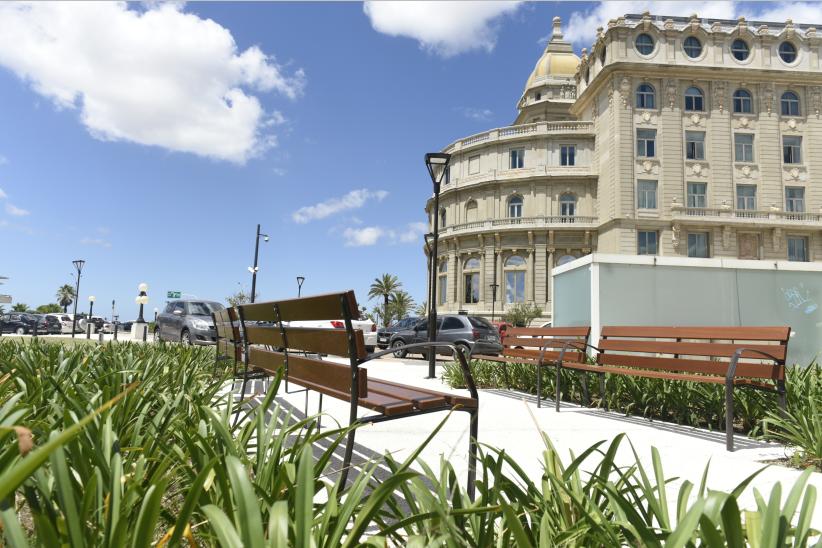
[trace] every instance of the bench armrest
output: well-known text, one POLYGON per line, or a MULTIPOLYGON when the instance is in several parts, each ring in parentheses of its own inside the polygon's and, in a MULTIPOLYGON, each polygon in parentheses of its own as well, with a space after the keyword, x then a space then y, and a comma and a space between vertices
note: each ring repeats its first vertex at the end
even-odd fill
MULTIPOLYGON (((386 355, 392 354, 399 349, 404 350, 413 348, 436 347, 445 347, 451 349, 456 356, 458 361, 472 398, 478 400, 478 394, 474 380, 468 363, 460 348, 450 343, 438 342, 422 342, 420 343, 412 343, 370 354, 362 361, 365 362, 386 355)), ((469 350, 468 357, 470 360, 472 350, 469 350)))
POLYGON ((771 359, 778 363, 782 360, 766 352, 755 349, 741 347, 736 349, 730 361, 726 377, 726 385, 732 385, 735 377, 738 361, 743 353, 748 352, 758 354, 764 358, 771 359))
MULTIPOLYGON (((579 351, 583 351, 587 348, 595 349, 598 353, 603 351, 599 348, 586 342, 576 341, 568 341, 563 347, 560 352, 557 362, 558 368, 563 361, 565 353, 569 348, 573 348, 579 351)), ((541 355, 540 364, 542 360, 542 353, 541 355)))

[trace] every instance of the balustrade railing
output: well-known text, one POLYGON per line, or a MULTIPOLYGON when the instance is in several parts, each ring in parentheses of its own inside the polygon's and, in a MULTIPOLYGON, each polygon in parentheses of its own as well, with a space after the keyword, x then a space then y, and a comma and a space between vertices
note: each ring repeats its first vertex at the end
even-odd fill
POLYGON ((474 221, 448 226, 441 230, 441 233, 446 234, 452 232, 469 231, 481 229, 488 229, 504 227, 515 227, 519 226, 528 227, 544 227, 575 224, 582 225, 593 225, 597 222, 597 218, 592 216, 560 216, 510 217, 506 218, 490 219, 482 221, 474 221))
POLYGON ((451 150, 457 147, 465 147, 478 143, 503 138, 520 136, 520 135, 543 134, 570 132, 593 132, 593 122, 587 121, 557 121, 555 122, 541 122, 504 127, 490 130, 463 138, 446 147, 446 151, 451 150))
POLYGON ((681 207, 673 206, 673 212, 674 216, 683 217, 724 218, 763 220, 777 221, 822 222, 822 214, 800 212, 778 211, 744 210, 725 208, 707 208, 681 207))

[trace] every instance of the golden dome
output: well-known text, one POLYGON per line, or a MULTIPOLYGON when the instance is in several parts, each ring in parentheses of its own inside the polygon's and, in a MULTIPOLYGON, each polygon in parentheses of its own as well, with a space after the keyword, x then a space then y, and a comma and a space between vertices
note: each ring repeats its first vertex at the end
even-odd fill
POLYGON ((553 22, 553 34, 543 54, 536 64, 526 84, 526 89, 530 88, 536 79, 550 76, 567 77, 574 77, 581 59, 574 53, 571 44, 563 40, 563 36, 561 28, 561 21, 559 17, 554 17, 553 22))

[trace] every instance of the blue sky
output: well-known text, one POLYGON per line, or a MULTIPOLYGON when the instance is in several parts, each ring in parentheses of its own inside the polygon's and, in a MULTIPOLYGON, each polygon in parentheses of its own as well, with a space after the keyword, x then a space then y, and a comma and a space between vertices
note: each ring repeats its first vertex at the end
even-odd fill
POLYGON ((543 48, 554 15, 562 16, 577 50, 589 44, 595 24, 619 13, 638 12, 648 4, 653 12, 726 16, 733 12, 809 21, 801 15, 818 12, 820 5, 628 2, 603 5, 588 3, 458 3, 439 8, 430 4, 287 3, 190 3, 183 6, 130 4, 0 6, 0 237, 2 244, 0 274, 10 278, 0 290, 31 306, 52 302, 58 286, 73 282, 71 260, 85 258, 80 304, 87 309, 89 294, 97 296, 96 310, 108 315, 114 298, 122 318, 135 318, 137 284, 149 283, 150 309, 163 305, 168 289, 221 301, 241 286, 249 289, 255 226, 260 222, 272 241, 260 245, 259 298, 274 299, 296 294, 296 275, 305 276, 304 295, 353 288, 364 305, 371 280, 385 272, 394 273, 417 301, 425 299, 426 264, 422 251, 423 206, 431 188, 422 160, 424 153, 441 148, 458 137, 512 123, 521 89, 543 48), (432 26, 431 9, 438 10, 443 20, 432 26))

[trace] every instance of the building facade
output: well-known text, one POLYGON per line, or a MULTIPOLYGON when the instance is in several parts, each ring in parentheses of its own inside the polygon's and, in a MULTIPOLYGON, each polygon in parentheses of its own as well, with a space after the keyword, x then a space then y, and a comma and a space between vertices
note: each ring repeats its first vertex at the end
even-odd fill
POLYGON ((452 155, 451 166, 441 190, 439 212, 433 212, 433 199, 425 207, 430 219, 440 215, 437 303, 442 312, 466 311, 488 316, 518 302, 536 304, 548 320, 551 308, 551 268, 595 251, 624 254, 760 260, 822 261, 822 35, 810 24, 754 22, 642 15, 623 16, 598 29, 596 43, 578 57, 562 35, 560 20, 555 18, 552 38, 527 81, 513 125, 462 138, 443 149, 452 155))

